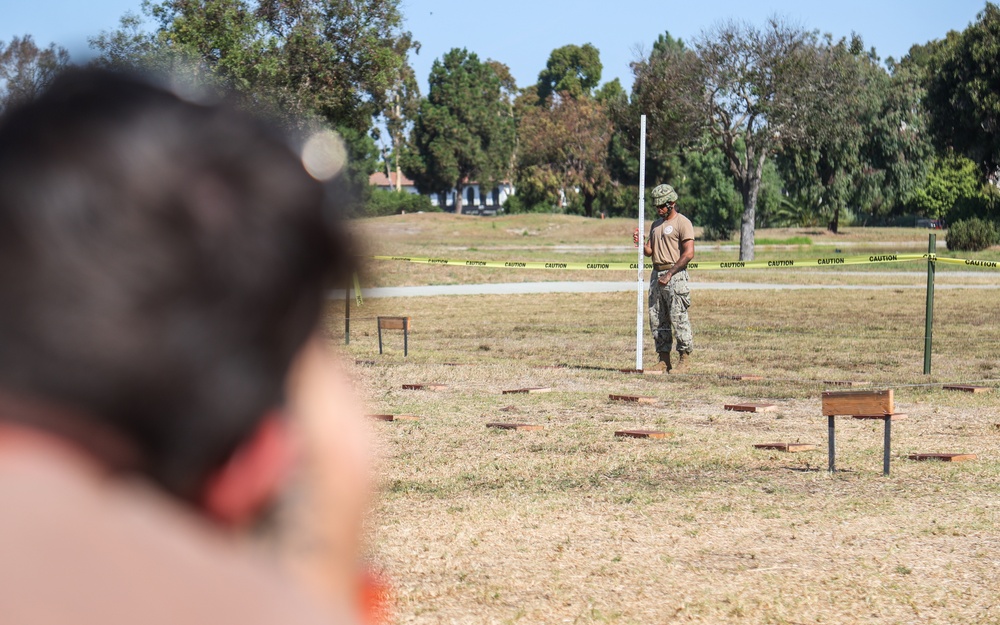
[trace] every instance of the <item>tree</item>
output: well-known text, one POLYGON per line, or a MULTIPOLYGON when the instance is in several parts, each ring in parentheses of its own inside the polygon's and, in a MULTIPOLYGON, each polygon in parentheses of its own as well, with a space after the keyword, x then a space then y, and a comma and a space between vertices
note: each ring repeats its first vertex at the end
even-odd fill
POLYGON ((63 48, 52 44, 46 49, 39 49, 29 34, 22 37, 13 37, 9 44, 0 43, 0 111, 31 100, 43 90, 59 72, 69 64, 69 53, 63 48))
POLYGON ((518 179, 520 184, 522 180, 530 187, 542 188, 548 196, 558 196, 559 190, 568 195, 578 194, 582 196, 584 212, 590 218, 594 213, 594 203, 598 195, 612 180, 606 163, 612 132, 612 125, 602 104, 591 98, 576 99, 568 96, 550 103, 552 108, 531 107, 519 123, 520 145, 518 179))
POLYGON ((821 95, 814 91, 809 78, 816 64, 815 35, 773 19, 763 29, 733 22, 723 23, 700 37, 693 50, 672 39, 654 48, 648 58, 633 64, 635 79, 634 98, 640 109, 649 115, 650 143, 666 150, 669 146, 690 145, 707 134, 725 156, 743 205, 740 245, 740 259, 754 259, 754 234, 757 200, 765 163, 782 141, 793 140, 805 134, 807 120, 814 114, 821 95))
POLYGON ((600 194, 605 194, 612 181, 608 165, 608 152, 613 129, 605 103, 625 96, 618 79, 605 85, 596 95, 591 95, 600 80, 601 66, 598 50, 589 43, 582 46, 569 45, 553 50, 536 86, 525 91, 518 100, 519 121, 518 186, 527 201, 545 203, 551 206, 564 197, 572 202, 577 197, 582 198, 583 212, 593 217, 595 202, 600 194))
POLYGON ((457 189, 456 213, 461 213, 463 190, 469 182, 476 181, 484 188, 497 182, 508 175, 515 138, 515 125, 508 96, 494 66, 480 61, 477 55, 464 49, 453 49, 432 64, 428 96, 421 104, 411 139, 411 145, 403 159, 403 169, 422 193, 443 193, 457 189))
POLYGON ((218 87, 242 95, 255 110, 265 109, 292 126, 308 125, 310 119, 318 119, 330 125, 368 132, 374 119, 385 111, 405 72, 407 52, 414 46, 410 33, 403 30, 398 0, 165 0, 156 4, 146 0, 141 7, 144 14, 158 24, 154 33, 142 33, 138 16, 126 13, 118 30, 92 38, 90 44, 100 52, 99 64, 176 72, 180 69, 200 87, 218 87))
MULTIPOLYGON (((409 33, 403 30, 398 0, 163 0, 159 2, 144 0, 141 11, 157 25, 153 32, 144 32, 140 16, 127 12, 116 31, 103 33, 89 41, 100 53, 96 63, 122 69, 140 69, 182 78, 179 86, 202 91, 221 91, 231 95, 255 113, 266 113, 292 130, 311 132, 323 127, 335 128, 344 140, 350 159, 345 173, 336 183, 341 194, 354 199, 356 213, 369 195, 368 176, 376 170, 375 119, 384 116, 386 127, 397 136, 406 122, 394 116, 399 99, 408 97, 407 89, 415 87, 407 62, 408 51, 415 46, 409 33)), ((397 112, 404 115, 402 103, 397 112)))
POLYGON ((728 161, 720 149, 714 148, 705 153, 693 149, 685 155, 682 175, 677 188, 680 198, 678 202, 679 209, 696 224, 703 227, 703 240, 728 240, 735 229, 742 207, 741 199, 728 172, 728 161))
MULTIPOLYGON (((419 109, 420 101, 419 87, 413 70, 407 65, 402 70, 397 82, 390 91, 386 109, 383 113, 387 139, 387 146, 382 149, 382 159, 385 166, 387 178, 390 174, 390 167, 396 171, 396 192, 401 191, 402 180, 400 159, 406 137, 419 109)), ((375 129, 375 135, 381 139, 381 133, 375 129)))
POLYGON ((835 43, 829 39, 818 50, 819 63, 811 80, 817 91, 825 94, 807 125, 808 132, 796 141, 786 142, 778 159, 790 192, 805 206, 824 219, 831 231, 837 232, 843 215, 850 208, 875 214, 884 214, 903 204, 924 176, 931 151, 920 103, 922 93, 916 73, 893 64, 893 75, 881 66, 874 50, 865 51, 862 40, 856 35, 849 41, 843 39, 835 43))
POLYGON ((939 147, 943 149, 951 148, 976 162, 985 176, 995 178, 1000 165, 1000 66, 996 63, 1000 55, 1000 7, 988 1, 984 10, 978 14, 976 21, 960 34, 949 34, 945 41, 929 46, 929 50, 918 49, 914 61, 926 63, 928 80, 926 104, 931 118, 931 130, 939 147))
POLYGON ((578 98, 590 95, 592 90, 600 83, 603 68, 599 56, 599 49, 588 43, 581 46, 567 45, 554 50, 550 55, 544 70, 539 74, 537 88, 539 103, 544 103, 557 94, 565 94, 572 98, 578 98))
POLYGON ((920 214, 933 219, 946 219, 951 222, 964 217, 981 216, 990 198, 982 192, 983 184, 981 173, 977 164, 969 159, 953 153, 949 153, 935 160, 924 184, 914 193, 911 204, 913 209, 920 214))

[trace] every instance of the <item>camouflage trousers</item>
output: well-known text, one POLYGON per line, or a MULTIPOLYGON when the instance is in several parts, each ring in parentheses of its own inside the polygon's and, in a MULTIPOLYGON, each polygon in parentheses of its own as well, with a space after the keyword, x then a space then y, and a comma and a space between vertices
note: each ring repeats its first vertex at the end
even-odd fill
POLYGON ((651 275, 649 293, 649 322, 657 352, 670 352, 675 338, 677 352, 690 353, 693 348, 693 335, 688 313, 691 302, 689 280, 687 271, 682 271, 672 277, 667 285, 661 285, 657 278, 667 272, 659 272, 653 271, 651 275))

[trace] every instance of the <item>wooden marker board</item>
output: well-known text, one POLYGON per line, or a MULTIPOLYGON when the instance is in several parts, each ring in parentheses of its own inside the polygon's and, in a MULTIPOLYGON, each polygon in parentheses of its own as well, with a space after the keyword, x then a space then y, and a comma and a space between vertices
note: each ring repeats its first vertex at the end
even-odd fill
POLYGON ((831 391, 822 393, 822 415, 827 416, 879 415, 894 414, 893 390, 860 391, 831 391))

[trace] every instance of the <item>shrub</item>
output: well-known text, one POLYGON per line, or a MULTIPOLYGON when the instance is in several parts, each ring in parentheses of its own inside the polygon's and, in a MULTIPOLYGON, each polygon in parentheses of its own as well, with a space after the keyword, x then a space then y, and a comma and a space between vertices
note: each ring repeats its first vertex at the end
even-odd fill
POLYGON ((409 213, 424 212, 440 212, 440 208, 432 205, 429 197, 410 193, 389 191, 378 189, 373 189, 364 204, 363 211, 363 216, 372 217, 399 214, 403 212, 409 213))
POLYGON ((1000 235, 995 224, 989 221, 974 217, 966 220, 962 220, 950 225, 947 234, 947 248, 952 251, 980 251, 1000 242, 1000 235))

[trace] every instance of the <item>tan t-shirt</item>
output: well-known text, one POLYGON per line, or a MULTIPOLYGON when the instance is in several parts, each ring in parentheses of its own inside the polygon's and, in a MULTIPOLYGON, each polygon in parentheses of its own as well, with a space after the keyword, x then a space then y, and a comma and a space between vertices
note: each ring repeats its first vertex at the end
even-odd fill
POLYGON ((24 625, 230 625, 337 625, 358 623, 352 616, 327 614, 271 564, 235 537, 224 534, 158 491, 142 482, 100 477, 63 458, 6 452, 0 440, 0 623, 24 625))
POLYGON ((649 239, 652 250, 652 260, 655 266, 672 265, 680 259, 680 242, 694 239, 693 225, 689 219, 679 213, 675 213, 674 217, 668 220, 658 219, 652 225, 649 239))

